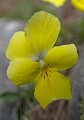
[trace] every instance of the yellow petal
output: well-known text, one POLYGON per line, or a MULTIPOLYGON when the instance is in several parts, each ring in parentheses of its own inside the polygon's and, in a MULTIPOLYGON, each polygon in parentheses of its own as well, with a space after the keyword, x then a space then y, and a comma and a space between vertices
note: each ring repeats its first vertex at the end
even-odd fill
POLYGON ((25 28, 26 37, 29 41, 30 40, 31 43, 38 53, 42 54, 42 55, 46 53, 47 50, 51 48, 54 44, 56 40, 60 30, 60 23, 58 19, 59 18, 57 18, 53 15, 44 11, 40 11, 40 12, 35 13, 26 24, 24 30, 25 28))
POLYGON ((40 69, 39 63, 38 62, 34 62, 24 58, 20 58, 22 59, 14 59, 14 60, 10 62, 7 72, 8 77, 13 83, 17 85, 22 84, 27 84, 32 82, 35 81, 37 76, 38 76, 40 69))
POLYGON ((40 75, 39 79, 35 88, 35 90, 34 94, 36 98, 39 102, 42 107, 45 108, 48 104, 54 100, 63 99, 64 99, 68 100, 72 98, 71 95, 70 88, 71 84, 70 86, 70 81, 68 80, 67 79, 65 76, 57 72, 51 70, 49 71, 48 69, 47 74, 45 73, 42 74, 44 75, 40 75))
POLYGON ((71 0, 71 4, 78 9, 84 12, 84 0, 71 0))
POLYGON ((71 45, 65 45, 54 47, 48 52, 44 59, 44 60, 48 66, 56 70, 64 70, 69 68, 73 66, 76 62, 78 58, 77 50, 74 44, 69 44, 71 45))
POLYGON ((63 5, 65 4, 63 3, 67 0, 43 0, 43 1, 52 3, 54 5, 57 7, 59 7, 63 5))
POLYGON ((16 59, 14 58, 27 57, 28 58, 34 56, 35 55, 35 51, 34 50, 30 44, 28 40, 26 40, 25 35, 25 33, 21 31, 17 32, 12 36, 12 37, 8 46, 6 53, 7 58, 11 60, 16 59))

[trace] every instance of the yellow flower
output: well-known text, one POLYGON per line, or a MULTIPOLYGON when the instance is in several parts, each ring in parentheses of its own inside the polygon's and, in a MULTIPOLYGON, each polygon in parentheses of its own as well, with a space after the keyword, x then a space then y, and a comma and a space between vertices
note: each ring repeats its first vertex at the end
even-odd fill
POLYGON ((74 44, 60 46, 54 47, 53 46, 56 41, 57 38, 60 31, 60 21, 54 16, 44 11, 40 11, 33 15, 31 18, 26 24, 24 28, 24 32, 22 31, 16 32, 11 39, 8 47, 6 53, 7 58, 11 61, 8 68, 7 73, 8 77, 14 84, 18 85, 23 84, 27 84, 33 82, 35 82, 35 90, 34 94, 36 98, 39 102, 44 109, 48 104, 54 100, 61 99, 71 99, 70 84, 70 82, 65 76, 58 72, 58 71, 67 69, 71 67, 72 65, 76 63, 78 57, 76 48, 74 44))
MULTIPOLYGON (((71 0, 71 4, 76 8, 84 12, 84 0, 71 0)), ((43 1, 52 3, 54 5, 57 7, 63 6, 66 0, 43 0, 43 1)))
POLYGON ((84 0, 71 0, 71 4, 78 9, 84 12, 84 0))
POLYGON ((59 7, 63 5, 66 0, 43 0, 43 1, 52 3, 54 5, 57 7, 59 7))

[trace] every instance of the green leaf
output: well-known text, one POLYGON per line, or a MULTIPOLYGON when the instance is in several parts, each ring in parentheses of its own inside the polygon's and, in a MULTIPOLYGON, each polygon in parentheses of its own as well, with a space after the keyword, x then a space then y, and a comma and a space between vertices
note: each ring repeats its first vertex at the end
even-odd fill
POLYGON ((18 107, 17 112, 17 119, 19 120, 23 120, 22 110, 21 107, 18 107))
POLYGON ((21 98, 21 96, 17 93, 9 92, 5 92, 1 94, 0 95, 0 99, 1 99, 8 103, 12 103, 15 102, 21 98))

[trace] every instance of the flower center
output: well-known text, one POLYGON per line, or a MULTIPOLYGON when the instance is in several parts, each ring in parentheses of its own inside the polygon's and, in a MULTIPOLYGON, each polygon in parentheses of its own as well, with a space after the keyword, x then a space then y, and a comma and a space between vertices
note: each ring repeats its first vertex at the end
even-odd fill
POLYGON ((45 62, 42 60, 39 61, 41 67, 42 69, 45 65, 45 62))

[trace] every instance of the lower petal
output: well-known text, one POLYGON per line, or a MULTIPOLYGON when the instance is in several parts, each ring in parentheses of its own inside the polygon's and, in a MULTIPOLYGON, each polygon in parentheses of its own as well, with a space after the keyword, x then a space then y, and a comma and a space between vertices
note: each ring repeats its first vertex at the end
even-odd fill
POLYGON ((39 77, 39 79, 35 88, 35 90, 34 94, 36 98, 44 109, 48 104, 54 100, 60 99, 64 99, 68 100, 72 98, 71 95, 70 85, 71 87, 70 82, 64 75, 63 75, 57 72, 53 71, 48 71, 45 73, 43 73, 43 75, 39 77))
POLYGON ((38 62, 34 62, 30 60, 26 59, 16 59, 12 61, 11 61, 8 68, 7 73, 8 77, 13 83, 17 85, 22 84, 27 84, 35 81, 37 76, 38 76, 40 69, 39 63, 38 62))

